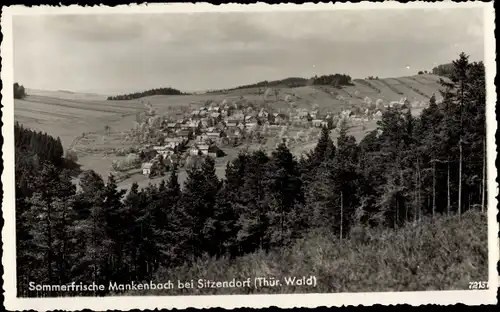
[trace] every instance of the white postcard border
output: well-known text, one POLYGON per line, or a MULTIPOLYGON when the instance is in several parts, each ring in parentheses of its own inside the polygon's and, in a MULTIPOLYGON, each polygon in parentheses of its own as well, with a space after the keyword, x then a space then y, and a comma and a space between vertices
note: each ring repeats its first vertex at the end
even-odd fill
POLYGON ((75 5, 58 7, 40 6, 30 8, 18 5, 2 8, 1 20, 3 39, 1 45, 2 67, 1 77, 4 87, 2 91, 3 153, 4 170, 2 174, 3 194, 2 211, 5 222, 2 232, 4 276, 5 306, 7 310, 26 310, 33 309, 42 311, 58 309, 69 310, 78 310, 87 309, 98 310, 117 309, 121 310, 167 308, 207 308, 211 307, 232 308, 245 307, 260 308, 274 306, 285 308, 353 305, 396 304, 437 304, 444 305, 460 303, 468 305, 491 304, 497 303, 497 289, 492 285, 500 285, 496 266, 499 258, 498 224, 496 220, 498 187, 496 183, 497 171, 495 166, 496 152, 495 136, 497 125, 495 115, 496 92, 494 82, 496 74, 495 58, 494 11, 492 3, 473 2, 457 3, 447 1, 439 3, 413 2, 405 4, 392 2, 379 3, 365 2, 358 3, 320 4, 309 3, 300 5, 291 4, 271 5, 260 3, 249 5, 232 4, 217 6, 205 3, 191 4, 155 4, 84 7, 75 5), (255 295, 178 296, 115 296, 100 298, 93 297, 63 298, 16 298, 15 198, 14 159, 14 112, 13 89, 8 86, 13 84, 13 69, 12 16, 19 15, 59 14, 112 14, 222 12, 254 12, 311 10, 377 9, 444 8, 467 7, 484 7, 486 86, 487 94, 486 116, 487 122, 488 213, 489 290, 439 291, 405 292, 309 294, 255 295))

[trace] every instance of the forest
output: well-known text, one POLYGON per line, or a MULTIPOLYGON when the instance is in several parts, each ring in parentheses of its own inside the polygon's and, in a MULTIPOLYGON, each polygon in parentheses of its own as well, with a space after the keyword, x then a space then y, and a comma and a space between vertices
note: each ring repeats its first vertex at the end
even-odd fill
MULTIPOLYGON (((59 140, 16 125, 16 225, 18 296, 24 297, 66 295, 62 294, 29 292, 29 282, 40 284, 66 284, 74 281, 107 285, 110 281, 124 283, 153 280, 159 273, 189 267, 207 259, 226 259, 232 264, 253 254, 285 254, 295 249, 298 243, 320 230, 336 240, 325 240, 328 248, 336 250, 336 242, 347 244, 368 229, 377 229, 407 236, 405 240, 413 240, 405 230, 408 225, 428 225, 443 217, 461 220, 470 212, 480 213, 487 208, 486 183, 485 73, 483 62, 471 62, 463 52, 453 64, 450 83, 442 82, 443 101, 437 104, 434 97, 418 118, 411 115, 411 108, 389 108, 383 115, 376 129, 358 143, 348 132, 347 124, 343 123, 336 140, 332 140, 328 129, 324 129, 315 148, 301 158, 294 157, 285 145, 281 143, 270 155, 263 151, 241 152, 238 157, 228 163, 225 178, 220 180, 215 173, 214 162, 209 156, 203 163, 188 170, 188 177, 183 186, 179 184, 175 166, 166 181, 140 189, 135 183, 128 192, 118 190, 113 175, 104 178, 92 171, 84 171, 81 175, 79 192, 71 181, 71 172, 66 165, 59 140)), ((447 267, 458 266, 463 259, 449 257, 447 267)), ((108 295, 107 291, 72 295, 108 295)), ((487 250, 480 249, 480 256, 487 260, 487 250)), ((457 226, 458 231, 477 231, 457 226)), ((484 263, 475 263, 483 270, 487 270, 484 263)), ((369 277, 382 284, 374 275, 369 277)), ((312 244, 301 245, 311 249, 312 244)), ((360 271, 364 263, 358 262, 360 271)))
POLYGON ((437 66, 432 69, 432 74, 446 77, 450 77, 451 76, 454 70, 454 65, 453 63, 449 63, 447 64, 442 64, 437 66))
POLYGON ((213 90, 206 92, 209 93, 217 93, 238 90, 242 89, 257 88, 277 88, 281 87, 292 88, 301 87, 309 85, 330 85, 339 88, 342 86, 350 85, 352 84, 350 75, 340 74, 332 74, 330 75, 315 76, 308 79, 300 77, 291 77, 279 80, 267 81, 263 81, 253 84, 244 85, 234 88, 229 89, 213 90))
POLYGON ((108 96, 107 100, 130 100, 137 99, 148 96, 159 95, 185 95, 188 93, 184 93, 178 90, 173 88, 168 87, 166 88, 159 88, 147 90, 148 91, 139 92, 128 94, 112 96, 108 96))

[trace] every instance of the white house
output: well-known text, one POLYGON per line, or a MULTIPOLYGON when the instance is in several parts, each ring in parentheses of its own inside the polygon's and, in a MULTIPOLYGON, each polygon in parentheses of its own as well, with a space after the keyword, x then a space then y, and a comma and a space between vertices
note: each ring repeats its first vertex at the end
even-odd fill
POLYGON ((193 146, 193 148, 192 146, 189 150, 189 155, 195 156, 198 155, 199 151, 199 149, 198 148, 193 146))
POLYGON ((245 125, 247 129, 253 129, 257 124, 256 122, 252 122, 250 123, 246 123, 246 125, 245 125))
POLYGON ((312 120, 312 125, 315 127, 321 127, 321 125, 323 121, 319 119, 316 119, 312 120))
POLYGON ((146 162, 148 163, 143 163, 142 167, 143 173, 144 175, 148 175, 151 174, 152 165, 154 165, 150 162, 146 162))

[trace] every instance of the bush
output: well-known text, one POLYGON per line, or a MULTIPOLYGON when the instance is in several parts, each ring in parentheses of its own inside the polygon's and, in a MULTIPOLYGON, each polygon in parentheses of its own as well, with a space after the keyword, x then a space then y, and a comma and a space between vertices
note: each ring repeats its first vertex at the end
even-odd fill
POLYGON ((73 162, 77 162, 78 161, 78 157, 76 151, 72 149, 67 149, 66 152, 65 158, 73 162))
MULTIPOLYGON (((204 258, 191 265, 186 265, 171 269, 161 268, 152 279, 157 281, 172 280, 186 280, 203 278, 221 281, 230 280, 234 277, 238 280, 263 276, 275 276, 283 281, 284 277, 317 276, 317 287, 289 286, 257 289, 249 288, 189 289, 188 294, 284 293, 305 292, 318 293, 339 292, 408 291, 441 290, 462 290, 467 289, 469 281, 483 281, 488 279, 487 219, 486 213, 467 211, 460 221, 457 216, 439 216, 434 219, 425 218, 417 225, 410 223, 396 231, 384 228, 364 228, 354 227, 351 232, 351 238, 340 242, 338 238, 327 231, 321 230, 314 230, 298 241, 293 246, 267 253, 260 251, 231 260, 224 258, 204 258)), ((167 291, 149 291, 149 294, 179 294, 187 292, 175 289, 167 291)))

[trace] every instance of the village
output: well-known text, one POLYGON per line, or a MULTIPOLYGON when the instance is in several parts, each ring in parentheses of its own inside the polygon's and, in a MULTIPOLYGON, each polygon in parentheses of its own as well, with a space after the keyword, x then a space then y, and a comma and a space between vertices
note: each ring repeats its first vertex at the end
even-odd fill
POLYGON ((226 152, 244 144, 252 144, 260 146, 276 147, 280 142, 288 145, 309 143, 317 139, 321 128, 335 129, 340 124, 339 120, 346 120, 351 127, 358 126, 365 128, 365 123, 381 119, 383 110, 396 105, 411 105, 406 98, 396 101, 385 103, 380 99, 373 103, 370 98, 365 98, 362 105, 348 109, 343 109, 335 114, 330 111, 322 111, 314 104, 311 109, 293 107, 293 101, 288 99, 291 108, 281 109, 272 109, 268 102, 259 106, 241 97, 235 100, 225 99, 219 103, 212 101, 207 101, 200 106, 176 116, 156 116, 152 108, 148 103, 149 112, 145 117, 147 122, 143 122, 141 129, 146 132, 146 140, 141 140, 140 156, 136 158, 135 165, 140 159, 142 174, 151 178, 165 175, 173 165, 187 169, 197 165, 205 157, 220 158, 226 156, 226 152))

